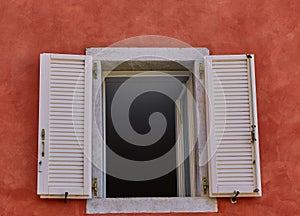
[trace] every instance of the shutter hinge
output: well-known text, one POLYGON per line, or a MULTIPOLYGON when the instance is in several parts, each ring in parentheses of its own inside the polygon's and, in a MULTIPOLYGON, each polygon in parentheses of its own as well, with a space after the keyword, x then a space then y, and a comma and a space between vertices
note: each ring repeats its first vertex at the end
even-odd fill
POLYGON ((204 79, 204 72, 205 68, 203 64, 200 64, 199 67, 199 79, 202 80, 204 79))
POLYGON ((253 144, 256 140, 255 131, 256 125, 252 125, 251 128, 252 126, 251 135, 251 141, 253 144))
POLYGON ((41 132, 41 139, 44 140, 45 140, 45 129, 42 129, 41 132))
POLYGON ((208 186, 209 186, 208 182, 207 177, 202 177, 202 181, 203 191, 204 194, 207 194, 208 186))
POLYGON ((41 146, 41 154, 43 158, 45 154, 45 129, 42 129, 41 132, 41 141, 42 139, 41 146))
POLYGON ((92 188, 93 194, 94 197, 98 197, 98 179, 97 178, 93 178, 92 188))
POLYGON ((247 58, 252 58, 252 56, 250 54, 246 54, 247 58))
POLYGON ((200 73, 202 73, 205 69, 204 65, 202 63, 201 65, 200 63, 199 68, 200 73))
POLYGON ((94 61, 92 70, 93 76, 94 77, 92 78, 97 79, 98 76, 97 75, 98 66, 96 62, 95 63, 94 61))

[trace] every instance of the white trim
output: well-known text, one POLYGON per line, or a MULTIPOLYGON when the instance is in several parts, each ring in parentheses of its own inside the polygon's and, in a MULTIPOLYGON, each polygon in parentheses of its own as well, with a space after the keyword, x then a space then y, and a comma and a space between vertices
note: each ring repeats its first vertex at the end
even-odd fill
POLYGON ((195 127, 197 143, 196 144, 196 162, 197 160, 196 169, 196 174, 197 178, 196 185, 197 190, 196 191, 196 196, 208 196, 208 193, 205 194, 203 190, 202 179, 204 177, 208 177, 207 158, 207 145, 206 122, 206 92, 204 84, 204 66, 200 67, 201 64, 200 61, 194 61, 194 74, 195 78, 193 83, 195 88, 193 89, 196 101, 195 102, 196 107, 195 111, 196 121, 195 127))
POLYGON ((102 178, 102 184, 104 185, 101 185, 103 192, 102 196, 104 197, 102 198, 106 198, 106 166, 107 168, 106 161, 106 83, 104 79, 102 82, 102 107, 103 111, 102 115, 103 123, 103 158, 102 171, 103 169, 102 178))
POLYGON ((48 111, 49 103, 49 71, 50 59, 49 55, 41 54, 40 57, 40 72, 39 95, 39 116, 38 139, 38 165, 37 163, 38 168, 38 172, 37 177, 38 177, 37 184, 37 194, 48 194, 48 154, 48 126, 48 117, 49 109, 48 111), (43 128, 45 130, 44 151, 44 156, 42 156, 42 143, 41 134, 43 128))
POLYGON ((100 61, 93 61, 93 65, 97 64, 97 70, 92 72, 97 74, 93 78, 93 83, 92 114, 93 119, 92 126, 92 131, 93 136, 92 147, 93 149, 92 154, 92 166, 93 164, 92 173, 92 180, 97 177, 98 191, 98 196, 95 197, 93 193, 93 198, 104 197, 105 193, 104 188, 100 186, 103 185, 103 179, 106 175, 103 175, 103 165, 104 167, 103 158, 104 151, 105 151, 103 139, 103 128, 102 124, 98 125, 97 122, 103 122, 103 117, 102 113, 96 112, 103 109, 103 104, 102 97, 103 99, 102 90, 103 86, 102 85, 102 70, 100 61), (102 92, 99 94, 97 93, 102 92))
POLYGON ((135 59, 145 61, 158 61, 162 60, 175 61, 188 61, 203 60, 203 56, 210 54, 207 48, 113 48, 107 47, 109 48, 86 48, 86 55, 92 55, 94 61, 123 61, 135 59))
POLYGON ((84 195, 88 194, 90 199, 92 196, 91 180, 92 174, 92 164, 91 166, 92 158, 92 97, 92 57, 90 56, 84 56, 85 62, 85 78, 86 82, 85 83, 85 104, 84 117, 85 115, 84 122, 84 184, 83 193, 84 195))
POLYGON ((256 141, 254 141, 254 155, 256 156, 255 160, 256 160, 255 166, 256 170, 256 180, 257 188, 259 188, 258 196, 262 196, 261 174, 260 165, 260 161, 259 144, 259 140, 258 121, 257 107, 256 92, 256 88, 255 73, 254 56, 255 55, 251 54, 250 65, 249 63, 250 69, 249 67, 250 73, 251 85, 252 107, 253 117, 252 115, 253 120, 253 124, 256 125, 255 130, 256 137, 256 141))
POLYGON ((114 198, 98 199, 88 200, 87 205, 87 214, 96 214, 119 213, 157 213, 194 212, 216 212, 218 211, 216 199, 209 199, 205 197, 168 197, 166 198, 114 198))
MULTIPOLYGON (((206 166, 197 166, 196 174, 197 173, 197 196, 201 195, 202 197, 190 197, 146 198, 114 198, 95 199, 87 200, 87 213, 134 213, 149 212, 153 213, 160 212, 217 212, 217 203, 216 199, 206 196, 202 196, 202 187, 201 188, 202 175, 207 176, 203 170, 207 170, 206 166)), ((197 79, 199 76, 198 71, 203 68, 204 56, 209 55, 209 51, 205 48, 124 48, 86 48, 86 54, 92 56, 94 61, 101 61, 102 63, 114 61, 121 63, 124 61, 137 58, 141 61, 153 61, 160 60, 177 61, 181 63, 185 61, 189 61, 194 64, 197 79), (139 56, 145 56, 141 59, 139 56), (156 57, 160 55, 160 59, 156 57)), ((205 116, 203 115, 204 111, 203 110, 200 114, 198 108, 204 108, 205 100, 200 97, 205 95, 203 86, 201 86, 201 80, 194 85, 194 93, 197 107, 196 114, 197 119, 202 118, 196 122, 202 121, 197 127, 197 149, 196 156, 198 161, 201 154, 200 150, 205 150, 206 140, 205 130, 202 134, 199 130, 205 129, 205 116)), ((93 158, 93 160, 101 160, 105 159, 102 155, 98 155, 98 158, 93 158)), ((93 143, 94 152, 97 147, 95 143, 93 143)), ((99 88, 101 91, 101 86, 99 88)))

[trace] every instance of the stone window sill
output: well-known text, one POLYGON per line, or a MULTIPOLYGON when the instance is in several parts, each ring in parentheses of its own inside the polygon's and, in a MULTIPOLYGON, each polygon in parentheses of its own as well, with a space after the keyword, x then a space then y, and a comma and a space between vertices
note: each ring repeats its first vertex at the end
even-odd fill
POLYGON ((169 197, 165 198, 106 198, 92 199, 87 201, 86 212, 88 214, 95 214, 118 213, 161 213, 184 212, 217 212, 217 200, 213 198, 205 197, 169 197))

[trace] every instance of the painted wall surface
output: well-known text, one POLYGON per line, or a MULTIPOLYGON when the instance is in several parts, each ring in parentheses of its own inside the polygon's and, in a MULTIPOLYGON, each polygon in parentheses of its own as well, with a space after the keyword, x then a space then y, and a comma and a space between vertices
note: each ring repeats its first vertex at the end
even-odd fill
MULTIPOLYGON (((65 204, 60 200, 42 200, 36 194, 37 158, 38 96, 39 82, 39 54, 45 52, 83 54, 86 47, 104 47, 123 39, 141 35, 161 35, 175 38, 196 47, 206 47, 214 54, 254 53, 256 57, 257 90, 260 132, 261 157, 263 192, 263 198, 242 198, 233 206, 228 199, 218 199, 219 212, 211 215, 300 215, 300 113, 300 61, 299 57, 300 43, 300 26, 299 21, 300 1, 296 0, 285 1, 279 0, 154 0, 38 0, 0 0, 0 145, 0 215, 85 215, 85 201, 72 200, 65 204)), ((155 46, 154 41, 143 46, 155 46)))

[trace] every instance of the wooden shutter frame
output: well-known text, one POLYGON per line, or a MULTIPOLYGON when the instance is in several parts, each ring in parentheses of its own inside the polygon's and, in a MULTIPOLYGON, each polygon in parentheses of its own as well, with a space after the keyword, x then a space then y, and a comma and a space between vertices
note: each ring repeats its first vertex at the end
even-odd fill
POLYGON ((83 183, 82 192, 80 192, 74 188, 71 193, 68 194, 67 199, 84 199, 91 198, 91 138, 92 101, 92 60, 91 56, 79 55, 51 54, 40 54, 40 93, 39 98, 40 102, 39 109, 38 154, 38 175, 37 194, 41 196, 41 198, 65 198, 65 194, 58 191, 49 191, 48 180, 49 144, 49 110, 50 78, 50 67, 51 58, 62 59, 67 61, 78 60, 84 61, 84 77, 85 82, 84 93, 84 130, 84 141, 83 164, 84 168, 83 175, 83 183), (45 136, 44 145, 42 145, 43 139, 42 141, 41 132, 43 128, 45 132, 45 136), (44 150, 44 156, 41 154, 44 150))
POLYGON ((214 112, 214 108, 210 102, 210 97, 213 95, 211 86, 211 81, 208 80, 212 78, 212 60, 243 60, 247 59, 248 72, 249 76, 248 79, 249 89, 250 105, 251 103, 250 111, 251 115, 252 125, 256 125, 254 126, 253 131, 255 135, 255 139, 253 143, 253 155, 255 163, 253 168, 255 176, 254 180, 256 185, 256 187, 252 193, 240 193, 239 196, 242 197, 258 197, 262 195, 261 184, 260 169, 259 150, 258 127, 257 114, 256 99, 256 95, 254 59, 254 54, 248 55, 211 55, 205 57, 205 82, 207 94, 206 95, 207 122, 208 148, 209 161, 208 165, 210 186, 209 187, 209 193, 210 197, 229 197, 234 196, 234 193, 216 193, 215 189, 216 185, 216 181, 213 174, 216 170, 216 164, 212 161, 212 157, 211 153, 216 151, 214 150, 215 146, 211 143, 214 143, 214 129, 212 126, 212 122, 214 112))

